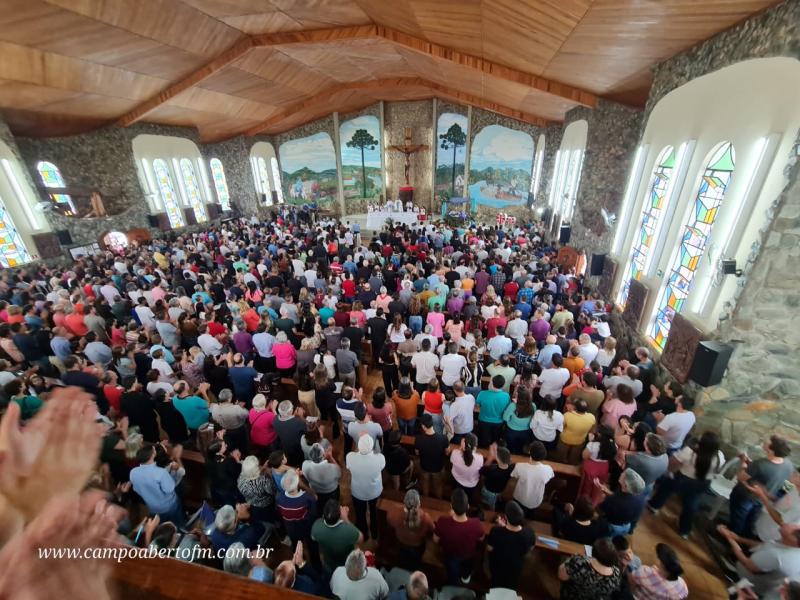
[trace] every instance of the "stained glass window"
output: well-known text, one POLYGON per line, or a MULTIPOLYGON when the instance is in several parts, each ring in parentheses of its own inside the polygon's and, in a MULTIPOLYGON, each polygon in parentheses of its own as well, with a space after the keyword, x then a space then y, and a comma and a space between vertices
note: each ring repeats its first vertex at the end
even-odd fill
POLYGON ((682 234, 680 244, 673 258, 667 281, 656 310, 655 320, 649 336, 659 348, 664 348, 674 314, 681 312, 684 303, 690 292, 697 269, 711 235, 713 226, 735 168, 735 155, 733 146, 728 142, 720 145, 714 152, 702 177, 698 191, 682 234))
MULTIPOLYGON (((67 186, 57 166, 50 162, 42 161, 37 164, 37 169, 44 185, 49 188, 63 188, 67 186)), ((71 216, 76 214, 75 208, 70 196, 65 194, 49 194, 52 200, 60 204, 65 204, 64 210, 64 214, 71 216)))
POLYGON ((618 297, 618 303, 624 305, 627 300, 631 279, 640 280, 645 271, 650 250, 655 240, 655 233, 664 209, 667 190, 672 179, 673 170, 675 165, 675 154, 673 146, 669 146, 660 153, 653 175, 648 196, 642 211, 642 216, 638 235, 634 240, 628 271, 618 297))
POLYGON ((0 201, 0 265, 4 268, 16 267, 24 263, 29 262, 32 258, 28 252, 23 241, 20 236, 1 198, 0 201))
POLYGON ((204 202, 202 198, 200 190, 192 163, 188 158, 182 158, 179 163, 185 191, 198 223, 206 222, 208 219, 204 202))
POLYGON ((257 175, 261 185, 262 192, 266 197, 266 205, 272 205, 271 187, 269 181, 270 176, 267 168, 266 161, 261 157, 256 158, 257 175))
POLYGON ((215 187, 218 198, 223 210, 230 210, 230 198, 223 166, 220 160, 214 157, 210 162, 210 166, 215 187))
POLYGON ((537 144, 536 153, 533 170, 533 176, 531 180, 530 192, 534 201, 537 199, 539 186, 541 178, 541 173, 544 160, 545 139, 544 135, 540 135, 537 144))
POLYGON ((185 225, 184 217, 180 206, 176 197, 174 188, 167 164, 164 160, 160 159, 153 160, 153 168, 161 195, 170 224, 173 229, 185 225))
POLYGON ((283 203, 284 199, 282 191, 281 180, 280 172, 277 159, 275 157, 271 157, 271 166, 274 188, 276 190, 279 203, 283 203))

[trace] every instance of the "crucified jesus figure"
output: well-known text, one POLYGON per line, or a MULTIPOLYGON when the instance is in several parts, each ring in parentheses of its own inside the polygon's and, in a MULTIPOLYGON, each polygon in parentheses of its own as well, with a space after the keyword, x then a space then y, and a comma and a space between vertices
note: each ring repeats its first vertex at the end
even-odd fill
POLYGON ((405 137, 403 145, 395 145, 389 146, 389 150, 391 150, 403 153, 405 157, 404 164, 404 171, 405 185, 410 186, 410 158, 412 154, 420 150, 426 149, 430 146, 423 144, 415 145, 411 144, 412 139, 411 134, 411 128, 407 127, 405 129, 405 137))

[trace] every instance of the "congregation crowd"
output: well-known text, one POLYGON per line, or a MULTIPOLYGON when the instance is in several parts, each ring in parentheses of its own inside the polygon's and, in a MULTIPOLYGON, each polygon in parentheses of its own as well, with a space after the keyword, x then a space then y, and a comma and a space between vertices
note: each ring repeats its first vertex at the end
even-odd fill
MULTIPOLYGON (((389 226, 369 237, 355 224, 293 219, 276 212, 270 222, 246 219, 78 260, 67 267, 38 266, 3 271, 0 277, 0 386, 4 413, 0 429, 0 562, 24 555, 69 509, 73 544, 122 543, 141 546, 246 549, 286 544, 289 557, 275 564, 237 552, 209 564, 236 574, 307 593, 343 599, 473 597, 476 581, 488 581, 489 596, 520 587, 533 548, 553 538, 585 547, 556 567, 562 599, 682 599, 690 596, 677 550, 660 542, 655 564, 643 564, 632 550, 632 539, 645 510, 657 514, 674 495, 679 499, 678 533, 687 539, 698 526, 701 505, 726 462, 717 433, 696 428, 693 397, 680 385, 659 375, 648 348, 619 345, 613 307, 570 268, 562 268, 540 222, 512 227, 389 226), (187 501, 189 461, 202 462, 203 503, 187 501), (429 557, 438 551, 444 571, 433 577, 429 557), (563 478, 570 468, 580 474, 573 491, 563 478), (446 510, 428 509, 428 502, 447 503, 446 510), (546 523, 549 534, 536 533, 536 523, 546 523)), ((729 555, 732 575, 748 582, 735 592, 738 596, 800 599, 800 484, 786 440, 774 435, 764 443, 763 457, 742 457, 725 525, 705 527, 720 556, 729 555)), ((35 586, 60 575, 31 565, 29 578, 0 576, 0 594, 23 584, 35 586)))

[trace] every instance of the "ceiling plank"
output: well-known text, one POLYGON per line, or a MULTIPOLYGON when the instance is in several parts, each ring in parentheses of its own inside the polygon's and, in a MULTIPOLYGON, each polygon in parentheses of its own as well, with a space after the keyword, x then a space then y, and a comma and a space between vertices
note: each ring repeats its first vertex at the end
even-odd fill
POLYGON ((347 90, 376 90, 391 92, 391 90, 414 86, 429 88, 433 96, 438 95, 445 96, 448 100, 458 101, 528 123, 543 127, 548 124, 548 120, 512 108, 488 101, 476 96, 418 77, 383 79, 337 84, 288 107, 255 126, 246 130, 241 134, 252 136, 272 128, 299 111, 306 110, 320 103, 329 101, 332 95, 347 90))
POLYGON ((144 102, 131 111, 119 118, 116 124, 126 127, 140 120, 155 109, 180 93, 193 87, 238 59, 248 52, 253 46, 253 38, 248 36, 243 38, 217 57, 208 63, 177 82, 169 86, 157 95, 144 102))

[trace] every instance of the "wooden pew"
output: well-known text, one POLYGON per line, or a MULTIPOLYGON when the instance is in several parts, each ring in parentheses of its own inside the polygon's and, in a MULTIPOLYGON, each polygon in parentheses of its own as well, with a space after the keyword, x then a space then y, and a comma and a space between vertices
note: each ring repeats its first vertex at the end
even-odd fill
MULTIPOLYGON (((537 537, 536 548, 549 552, 553 552, 564 555, 585 555, 585 547, 581 544, 553 537, 551 533, 551 526, 546 523, 531 521, 527 522, 534 530, 537 537), (544 536, 546 541, 540 540, 540 536, 544 536)), ((423 496, 422 503, 422 508, 430 515, 434 522, 440 517, 450 515, 449 502, 445 510, 440 510, 444 507, 434 508, 432 499, 423 496)), ((382 496, 378 501, 378 511, 403 510, 403 503, 382 496)), ((485 521, 481 521, 481 526, 487 536, 495 524, 485 521)))
POLYGON ((144 558, 125 560, 114 564, 112 574, 114 597, 123 600, 182 600, 188 598, 225 598, 229 600, 251 600, 255 598, 266 600, 307 600, 315 597, 306 594, 252 580, 216 569, 171 558, 144 558))

